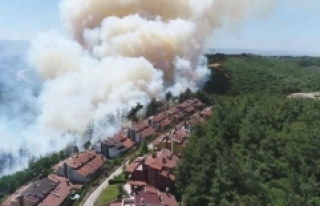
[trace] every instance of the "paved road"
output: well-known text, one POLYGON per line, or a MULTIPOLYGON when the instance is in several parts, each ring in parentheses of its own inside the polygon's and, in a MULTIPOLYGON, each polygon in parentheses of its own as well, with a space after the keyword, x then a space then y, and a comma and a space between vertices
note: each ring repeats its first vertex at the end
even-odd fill
MULTIPOLYGON (((120 166, 122 167, 120 167, 115 171, 99 186, 92 192, 86 200, 83 206, 93 206, 95 202, 102 192, 106 188, 109 186, 109 180, 118 175, 122 173, 122 169, 123 165, 120 166)), ((125 164, 127 165, 129 162, 128 160, 125 164)))

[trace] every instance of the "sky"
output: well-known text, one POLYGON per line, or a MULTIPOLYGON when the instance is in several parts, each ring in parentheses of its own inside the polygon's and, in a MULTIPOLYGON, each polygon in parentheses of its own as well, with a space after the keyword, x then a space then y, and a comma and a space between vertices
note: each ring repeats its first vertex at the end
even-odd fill
MULTIPOLYGON (((248 18, 240 27, 234 28, 222 28, 213 33, 208 41, 207 48, 238 49, 271 50, 292 51, 303 52, 307 54, 320 54, 320 28, 319 24, 320 20, 320 2, 319 0, 309 4, 299 5, 291 3, 287 1, 278 5, 274 11, 266 17, 262 18, 248 18)), ((59 9, 59 0, 0 0, 0 40, 32 40, 35 36, 41 32, 51 30, 55 30, 64 31, 60 22, 59 9)))

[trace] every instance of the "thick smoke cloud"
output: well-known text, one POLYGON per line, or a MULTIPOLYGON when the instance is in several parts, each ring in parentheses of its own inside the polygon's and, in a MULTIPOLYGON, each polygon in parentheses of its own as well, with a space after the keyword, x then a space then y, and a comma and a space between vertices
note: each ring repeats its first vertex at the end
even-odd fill
POLYGON ((29 64, 37 73, 41 87, 17 93, 26 95, 15 99, 20 102, 9 110, 15 112, 5 117, 13 116, 22 117, 13 119, 1 117, 0 131, 2 135, 0 148, 16 151, 23 140, 34 156, 63 148, 72 139, 82 142, 89 121, 95 121, 93 140, 99 139, 101 134, 112 135, 120 129, 120 118, 106 121, 105 114, 116 113, 119 118, 123 109, 128 108, 139 102, 144 104, 151 98, 163 98, 166 91, 170 90, 175 96, 189 87, 193 92, 200 88, 209 75, 209 71, 205 66, 205 59, 202 55, 203 48, 208 36, 223 25, 237 25, 247 18, 261 13, 268 14, 276 5, 277 0, 172 0, 62 0, 60 6, 62 23, 67 31, 67 35, 63 35, 56 32, 49 32, 41 34, 32 41, 29 57, 29 64), (29 107, 22 116, 21 102, 28 103, 29 107), (65 132, 69 132, 64 136, 60 135, 65 132), (12 145, 12 140, 17 141, 12 145))

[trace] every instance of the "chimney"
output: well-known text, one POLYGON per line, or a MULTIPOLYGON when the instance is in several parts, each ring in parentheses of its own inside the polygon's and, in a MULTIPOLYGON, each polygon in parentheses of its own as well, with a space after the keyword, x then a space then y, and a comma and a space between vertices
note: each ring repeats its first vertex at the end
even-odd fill
POLYGON ((165 163, 166 163, 166 158, 162 158, 162 162, 165 163))
POLYGON ((140 206, 146 206, 144 198, 141 198, 141 201, 140 206))
POLYGON ((169 187, 166 187, 166 194, 169 195, 169 187))
POLYGON ((162 201, 162 199, 160 191, 158 189, 158 197, 159 201, 163 202, 162 201))

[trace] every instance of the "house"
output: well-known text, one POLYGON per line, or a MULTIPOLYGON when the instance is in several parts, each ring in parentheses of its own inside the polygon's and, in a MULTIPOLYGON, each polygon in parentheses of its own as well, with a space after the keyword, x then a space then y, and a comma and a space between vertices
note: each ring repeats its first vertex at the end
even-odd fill
POLYGON ((65 179, 61 179, 55 175, 49 175, 48 177, 34 182, 29 185, 25 187, 20 188, 17 191, 1 204, 1 206, 66 206, 71 195, 72 185, 65 179))
POLYGON ((167 115, 165 111, 154 116, 148 118, 148 121, 149 125, 153 127, 155 131, 161 131, 167 129, 168 129, 171 124, 171 122, 167 117, 167 115))
POLYGON ((201 117, 206 120, 207 120, 211 117, 212 113, 212 107, 208 107, 204 109, 200 112, 200 117, 201 117))
POLYGON ((197 98, 194 98, 193 100, 193 104, 196 109, 200 110, 206 105, 197 98))
POLYGON ((113 203, 112 203, 108 206, 179 206, 179 205, 174 196, 174 195, 170 194, 168 189, 166 192, 162 192, 155 188, 150 186, 145 186, 145 187, 141 189, 133 188, 134 189, 130 192, 132 196, 133 197, 128 198, 124 198, 121 202, 113 203))
POLYGON ((162 149, 162 150, 155 152, 150 155, 146 157, 139 157, 135 160, 127 167, 125 171, 129 176, 129 184, 133 186, 137 186, 141 187, 146 185, 150 185, 159 189, 163 191, 168 187, 170 189, 174 186, 175 176, 172 171, 176 166, 179 160, 179 158, 175 155, 168 149, 162 149))
POLYGON ((136 143, 140 144, 141 142, 145 141, 149 138, 153 137, 156 133, 156 132, 153 127, 149 125, 149 120, 145 120, 133 126, 132 128, 128 129, 128 135, 130 139, 136 143))
POLYGON ((179 125, 175 127, 174 130, 169 133, 168 133, 162 137, 161 137, 159 141, 155 143, 155 147, 158 149, 169 149, 175 155, 179 157, 182 153, 183 149, 186 147, 186 143, 187 139, 190 135, 190 131, 188 125, 187 127, 184 125, 179 125))
POLYGON ((179 105, 178 106, 179 109, 184 112, 187 116, 192 114, 199 110, 201 110, 204 105, 199 99, 195 98, 194 99, 190 99, 185 101, 179 105))
POLYGON ((73 183, 77 183, 84 184, 93 179, 98 175, 100 174, 103 168, 103 166, 106 161, 105 157, 103 155, 99 154, 98 155, 95 151, 89 150, 75 155, 71 157, 60 163, 57 170, 56 169, 56 174, 59 176, 65 177, 66 178, 73 183))
POLYGON ((134 146, 134 142, 127 136, 128 134, 129 133, 125 130, 117 134, 113 137, 99 142, 95 145, 94 146, 94 150, 98 153, 102 154, 107 158, 113 158, 128 151, 129 150, 134 146))
POLYGON ((184 113, 180 110, 178 106, 175 106, 173 107, 168 110, 167 111, 167 116, 172 122, 177 123, 183 120, 184 116, 184 113))

